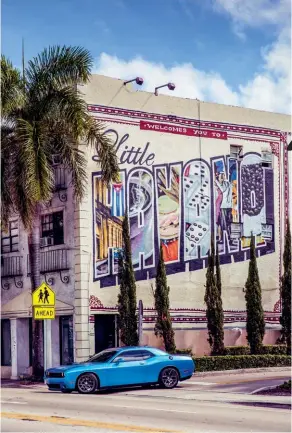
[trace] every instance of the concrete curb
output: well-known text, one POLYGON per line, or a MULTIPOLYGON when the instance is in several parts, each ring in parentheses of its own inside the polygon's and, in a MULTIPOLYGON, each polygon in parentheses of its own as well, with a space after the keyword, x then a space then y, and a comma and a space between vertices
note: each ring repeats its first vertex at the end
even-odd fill
POLYGON ((250 373, 274 372, 289 372, 290 375, 291 373, 291 368, 289 367, 272 367, 268 368, 257 368, 243 369, 229 370, 217 371, 195 372, 193 376, 194 377, 200 377, 213 376, 232 375, 250 373))
POLYGON ((270 402, 239 402, 235 401, 237 402, 231 402, 232 404, 245 406, 262 407, 277 409, 291 410, 291 404, 286 403, 270 402))
POLYGON ((275 389, 279 387, 279 385, 272 385, 274 386, 269 386, 258 388, 260 389, 254 390, 254 391, 250 393, 250 395, 260 393, 258 392, 264 391, 271 390, 275 389))

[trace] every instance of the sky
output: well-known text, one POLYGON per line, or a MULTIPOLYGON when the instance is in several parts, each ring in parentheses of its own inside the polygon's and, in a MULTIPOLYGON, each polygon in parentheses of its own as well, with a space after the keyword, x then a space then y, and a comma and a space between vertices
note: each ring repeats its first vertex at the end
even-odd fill
POLYGON ((173 92, 166 89, 161 92, 176 96, 283 113, 291 113, 291 0, 78 0, 2 0, 2 53, 9 57, 17 68, 21 65, 21 46, 24 39, 26 61, 38 54, 43 48, 54 45, 78 45, 89 49, 94 59, 93 72, 127 80, 140 75, 144 80, 143 90, 153 92, 156 86, 170 82, 177 86, 173 92))

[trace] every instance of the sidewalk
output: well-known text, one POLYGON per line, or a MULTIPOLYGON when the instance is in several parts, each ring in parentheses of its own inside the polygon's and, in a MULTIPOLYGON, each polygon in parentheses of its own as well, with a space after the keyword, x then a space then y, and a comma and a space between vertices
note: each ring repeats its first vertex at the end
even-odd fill
POLYGON ((29 388, 44 387, 45 385, 44 383, 40 382, 31 382, 18 379, 19 380, 1 379, 1 389, 2 387, 5 388, 29 388))

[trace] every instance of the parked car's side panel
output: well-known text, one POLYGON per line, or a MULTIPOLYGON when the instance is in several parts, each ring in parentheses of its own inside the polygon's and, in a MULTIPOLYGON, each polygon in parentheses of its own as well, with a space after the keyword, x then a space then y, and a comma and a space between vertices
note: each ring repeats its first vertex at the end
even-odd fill
POLYGON ((77 364, 50 369, 46 372, 45 380, 49 388, 58 388, 75 391, 80 375, 88 373, 93 373, 98 379, 98 387, 102 388, 148 384, 149 383, 154 384, 159 382, 160 374, 162 370, 168 367, 176 368, 180 380, 185 380, 191 377, 195 370, 195 366, 191 357, 170 355, 157 349, 149 348, 122 348, 105 351, 92 357, 89 362, 77 364))

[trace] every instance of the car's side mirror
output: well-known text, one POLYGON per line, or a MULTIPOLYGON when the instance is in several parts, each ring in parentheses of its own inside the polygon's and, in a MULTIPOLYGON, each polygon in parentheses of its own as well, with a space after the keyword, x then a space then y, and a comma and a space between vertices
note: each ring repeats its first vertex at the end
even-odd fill
POLYGON ((124 358, 120 357, 117 357, 113 362, 117 364, 122 363, 120 362, 124 362, 124 358))

